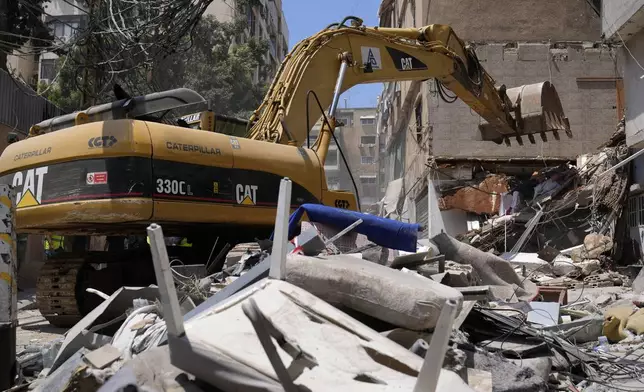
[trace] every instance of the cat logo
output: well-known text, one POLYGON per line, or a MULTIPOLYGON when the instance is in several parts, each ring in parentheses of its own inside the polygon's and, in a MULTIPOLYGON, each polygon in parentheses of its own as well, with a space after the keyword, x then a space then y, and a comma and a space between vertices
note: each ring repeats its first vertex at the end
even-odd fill
POLYGON ((14 174, 12 181, 12 186, 18 190, 22 190, 16 193, 17 207, 20 208, 40 205, 42 201, 42 196, 44 177, 48 172, 48 166, 30 169, 24 172, 18 172, 14 174))
POLYGON ((350 205, 349 201, 341 199, 336 199, 334 204, 336 208, 347 209, 349 209, 350 205))
POLYGON ((236 198, 237 204, 244 205, 254 205, 258 202, 256 197, 258 186, 254 185, 248 185, 236 184, 236 198))

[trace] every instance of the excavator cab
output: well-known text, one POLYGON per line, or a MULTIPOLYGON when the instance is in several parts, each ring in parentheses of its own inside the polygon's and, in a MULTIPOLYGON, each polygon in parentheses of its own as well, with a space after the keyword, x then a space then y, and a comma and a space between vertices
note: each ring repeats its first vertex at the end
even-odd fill
POLYGON ((216 114, 210 109, 195 113, 182 117, 180 125, 193 129, 205 130, 210 132, 214 132, 232 136, 244 137, 247 129, 248 121, 246 120, 231 116, 216 114))

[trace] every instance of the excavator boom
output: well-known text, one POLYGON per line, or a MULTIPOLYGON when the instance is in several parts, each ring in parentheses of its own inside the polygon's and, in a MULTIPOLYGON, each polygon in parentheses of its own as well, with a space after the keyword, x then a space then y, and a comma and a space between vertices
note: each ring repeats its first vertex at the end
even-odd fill
MULTIPOLYGON (((464 44, 449 26, 434 24, 419 29, 369 28, 362 26, 361 19, 348 17, 342 23, 332 25, 315 35, 300 42, 284 60, 263 102, 251 119, 252 127, 247 136, 252 139, 296 145, 302 145, 312 124, 311 119, 317 120, 321 116, 320 108, 330 108, 328 113, 332 116, 339 94, 355 85, 366 83, 424 80, 435 78, 439 93, 447 100, 461 99, 485 120, 480 127, 480 140, 509 143, 509 138, 514 137, 522 145, 522 136, 527 136, 534 144, 534 133, 546 139, 545 133, 563 131, 571 137, 570 128, 554 86, 548 82, 508 89, 503 85, 497 86, 494 80, 483 68, 473 48, 464 44), (353 21, 350 27, 343 24, 348 20, 353 21), (450 90, 456 96, 450 97, 446 90, 450 90), (321 102, 319 106, 314 101, 316 97, 321 102)), ((328 139, 322 134, 316 145, 324 157, 328 139)))

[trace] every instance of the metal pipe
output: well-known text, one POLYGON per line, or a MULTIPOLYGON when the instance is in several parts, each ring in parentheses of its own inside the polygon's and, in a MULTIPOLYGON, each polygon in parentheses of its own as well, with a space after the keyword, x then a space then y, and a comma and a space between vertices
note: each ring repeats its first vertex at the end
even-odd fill
POLYGON ((333 94, 332 104, 329 110, 329 117, 335 117, 335 114, 341 93, 341 91, 344 80, 345 75, 348 68, 349 64, 348 60, 343 56, 341 63, 341 65, 336 83, 333 94))
POLYGON ((292 188, 292 182, 287 176, 281 180, 279 191, 278 202, 276 214, 273 243, 271 254, 271 263, 269 273, 270 278, 281 280, 285 278, 286 258, 288 239, 288 230, 292 188))
POLYGON ((333 243, 337 240, 362 223, 363 223, 363 219, 358 219, 358 220, 354 222, 350 225, 332 237, 326 241, 325 240, 325 245, 327 245, 333 243))
POLYGON ((425 358, 427 352, 429 348, 429 344, 423 339, 417 339, 415 343, 413 344, 409 350, 419 356, 423 358, 425 358))
POLYGON ((150 240, 150 246, 157 283, 163 308, 163 312, 168 334, 173 337, 182 337, 185 333, 182 315, 174 283, 162 229, 159 225, 152 223, 147 229, 147 233, 150 240))
POLYGON ((452 328, 453 323, 457 312, 457 302, 452 299, 448 299, 442 309, 428 349, 419 373, 413 392, 435 392, 438 384, 438 379, 440 375, 452 328))
POLYGON ((0 255, 3 259, 0 263, 0 390, 12 388, 16 373, 16 329, 18 324, 17 311, 17 287, 18 269, 16 253, 15 212, 16 195, 12 187, 4 184, 0 186, 0 255))

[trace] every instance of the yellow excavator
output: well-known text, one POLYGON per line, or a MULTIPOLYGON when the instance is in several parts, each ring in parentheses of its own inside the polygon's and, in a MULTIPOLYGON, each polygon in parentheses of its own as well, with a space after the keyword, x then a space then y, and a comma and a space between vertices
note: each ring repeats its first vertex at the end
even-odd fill
POLYGON ((246 138, 218 132, 218 123, 238 128, 241 122, 220 117, 208 109, 195 116, 173 118, 171 112, 205 101, 199 94, 185 88, 120 100, 44 121, 32 127, 29 137, 8 146, 0 158, 0 182, 14 185, 17 195, 17 228, 19 233, 87 236, 108 236, 108 251, 89 251, 83 241, 46 262, 38 281, 37 304, 42 314, 54 325, 72 325, 102 300, 84 290, 90 287, 110 293, 121 286, 147 284, 155 281, 145 240, 138 248, 123 238, 142 234, 149 222, 161 223, 167 236, 187 237, 193 246, 173 248, 171 256, 192 264, 209 262, 216 247, 267 237, 274 221, 280 179, 287 176, 293 181, 292 208, 310 202, 357 210, 356 198, 352 192, 328 190, 323 166, 336 123, 335 114, 341 92, 363 83, 435 79, 443 95, 450 91, 485 119, 480 128, 480 140, 498 142, 526 137, 533 142, 535 133, 545 139, 547 132, 572 134, 555 89, 549 82, 509 89, 496 83, 477 59, 474 49, 460 40, 449 26, 439 25, 405 29, 364 27, 360 18, 349 17, 298 43, 282 63, 260 107, 250 116, 246 138), (308 149, 308 132, 319 118, 324 122, 317 140, 308 149))

